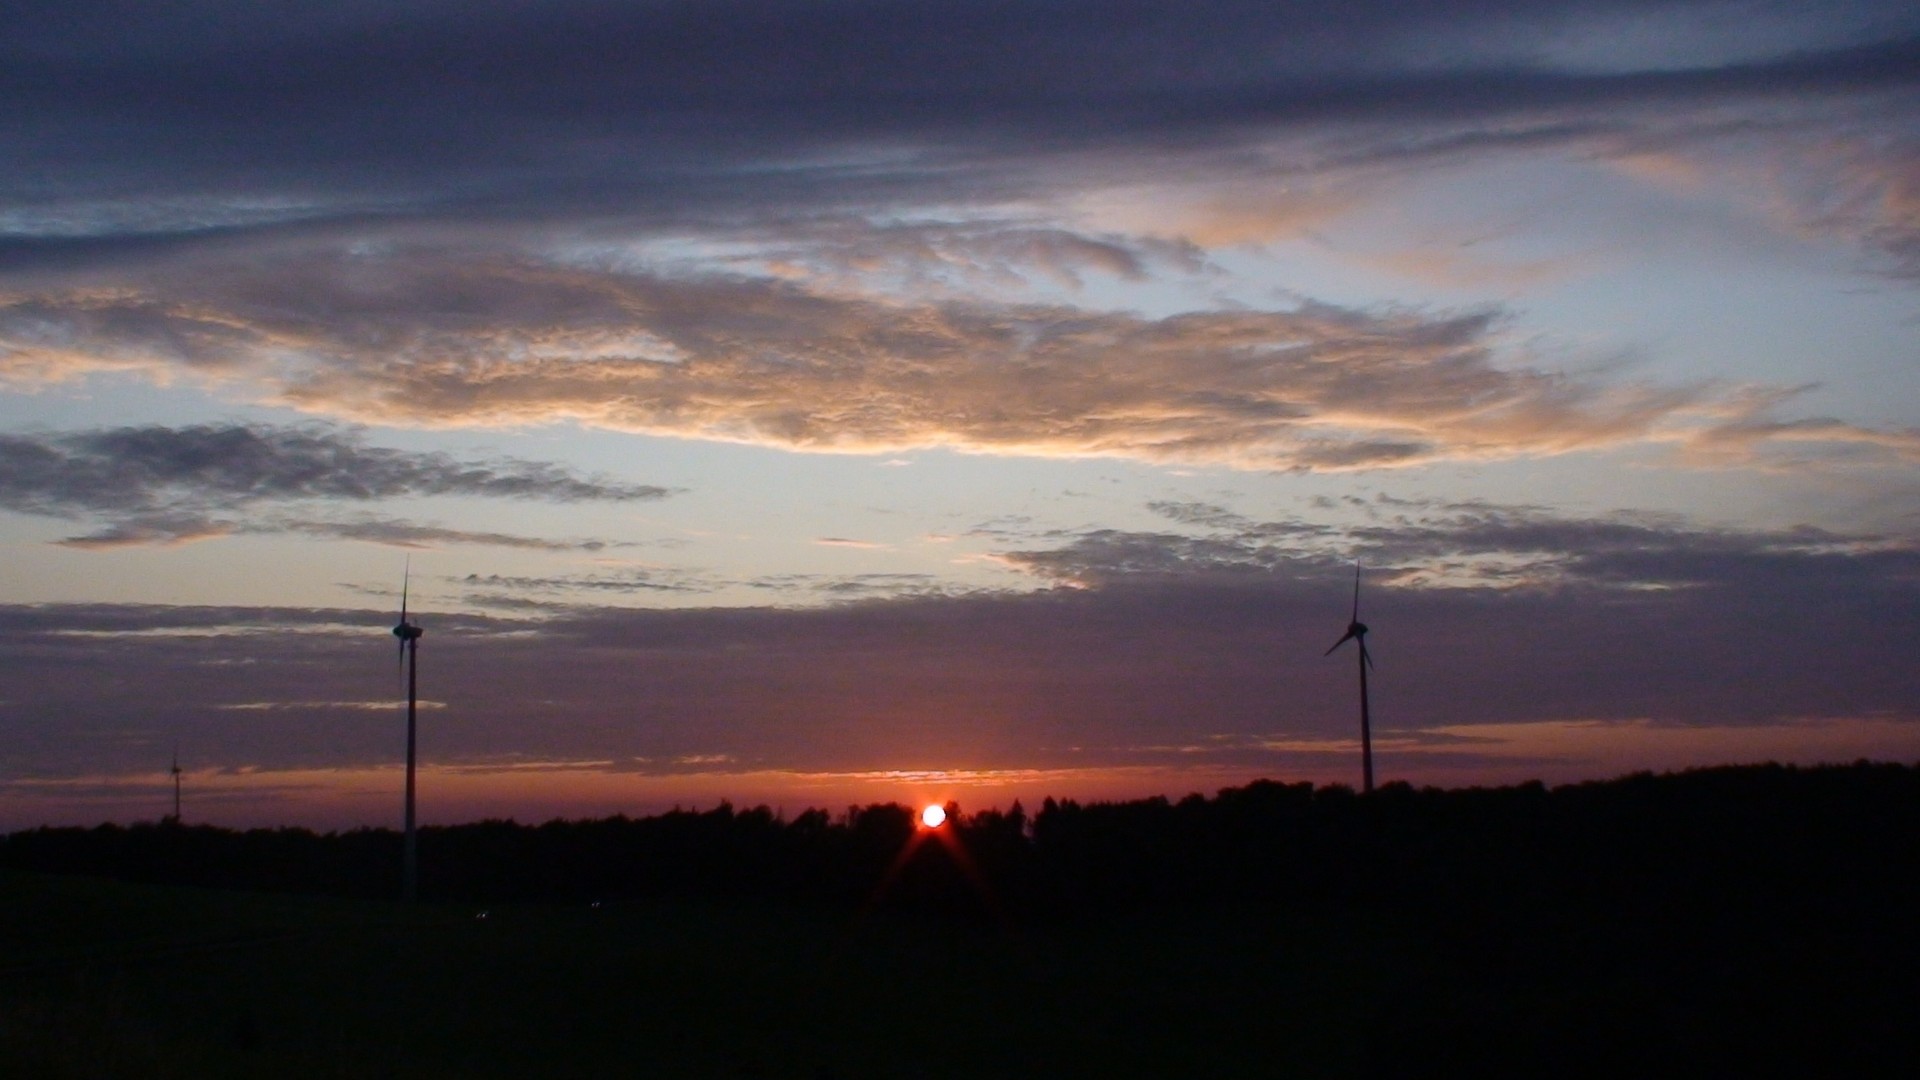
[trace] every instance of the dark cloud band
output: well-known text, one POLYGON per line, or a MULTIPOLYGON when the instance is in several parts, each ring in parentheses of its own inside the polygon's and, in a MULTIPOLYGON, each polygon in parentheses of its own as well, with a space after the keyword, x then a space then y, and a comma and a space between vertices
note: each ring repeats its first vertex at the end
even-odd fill
MULTIPOLYGON (((447 612, 432 621, 434 700, 447 702, 433 737, 437 761, 455 763, 517 753, 544 759, 669 760, 727 753, 744 769, 1115 766, 1140 762, 1141 748, 1194 746, 1258 771, 1275 745, 1341 745, 1352 736, 1351 668, 1320 655, 1347 622, 1352 570, 1329 553, 1268 554, 1261 565, 1139 536, 1131 547, 1158 547, 1164 559, 1142 570, 1113 565, 1091 588, 958 597, 916 595, 823 608, 636 609, 545 606, 534 622, 447 612)), ((1423 585, 1411 565, 1379 567, 1365 594, 1381 737, 1417 741, 1527 723, 1755 726, 1837 717, 1914 725, 1920 670, 1906 660, 1920 647, 1920 555, 1886 538, 1705 532, 1673 524, 1536 520, 1526 532, 1461 519, 1449 527, 1457 548, 1502 549, 1531 560, 1554 545, 1581 552, 1600 534, 1599 555, 1557 579, 1423 585)), ((42 731, 61 730, 59 749, 35 753, 31 768, 47 775, 97 775, 159 754, 159 733, 183 732, 225 764, 311 767, 392 761, 392 715, 342 713, 319 740, 308 722, 212 708, 247 702, 363 701, 391 687, 390 613, 158 607, 0 607, 1 748, 31 745, 42 731), (60 678, 57 673, 106 670, 114 679, 60 678)), ((554 583, 497 578, 473 585, 546 594, 554 583)), ((1432 550, 1436 528, 1411 528, 1405 550, 1432 550)), ((1085 544, 1071 552, 1084 563, 1099 552, 1085 544)))
MULTIPOLYGON (((458 496, 567 502, 649 500, 667 496, 669 489, 582 475, 552 463, 511 460, 462 460, 442 452, 415 453, 369 445, 355 432, 324 425, 286 427, 236 425, 152 426, 37 435, 0 435, 0 509, 66 518, 105 517, 110 524, 95 533, 67 541, 79 547, 109 547, 194 540, 236 532, 289 531, 395 543, 470 542, 549 547, 556 544, 497 534, 479 534, 371 519, 326 521, 274 518, 232 519, 232 512, 263 504, 305 503, 322 505, 437 496, 458 496)), ((560 548, 594 547, 593 542, 570 542, 560 548)))

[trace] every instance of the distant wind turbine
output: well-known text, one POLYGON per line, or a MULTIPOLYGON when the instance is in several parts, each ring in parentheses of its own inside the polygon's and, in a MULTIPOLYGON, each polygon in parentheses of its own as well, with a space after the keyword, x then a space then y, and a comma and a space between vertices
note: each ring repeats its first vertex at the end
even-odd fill
POLYGON ((422 628, 408 619, 407 601, 410 584, 410 563, 403 576, 403 592, 399 620, 392 632, 399 641, 399 660, 406 668, 407 696, 407 717, 403 874, 403 896, 406 901, 412 902, 417 896, 417 843, 415 819, 416 728, 417 706, 417 645, 424 632, 422 628))
POLYGON ((1362 748, 1363 754, 1363 793, 1371 793, 1373 789, 1373 771, 1370 732, 1370 714, 1367 675, 1372 663, 1365 639, 1369 628, 1358 619, 1361 569, 1356 563, 1352 613, 1346 633, 1322 655, 1329 655, 1349 640, 1357 641, 1358 653, 1362 748))
POLYGON ((176 742, 170 772, 173 782, 173 812, 171 820, 175 825, 181 822, 181 783, 182 771, 178 759, 178 747, 176 742))

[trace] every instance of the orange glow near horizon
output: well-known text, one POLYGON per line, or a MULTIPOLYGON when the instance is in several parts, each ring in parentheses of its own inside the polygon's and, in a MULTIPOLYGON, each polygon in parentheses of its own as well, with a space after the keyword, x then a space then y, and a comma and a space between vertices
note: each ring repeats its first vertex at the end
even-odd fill
MULTIPOLYGON (((726 801, 740 808, 768 806, 786 818, 816 807, 836 814, 849 807, 885 803, 942 810, 951 802, 977 809, 1010 807, 1016 800, 1033 810, 1048 796, 1085 802, 1205 793, 1258 780, 1262 773, 1242 767, 1122 767, 1070 769, 785 771, 773 770, 655 774, 609 768, 605 762, 553 762, 540 767, 420 766, 419 774, 420 823, 436 827, 496 818, 538 823, 546 820, 651 816, 677 809, 707 809, 726 801)), ((187 822, 233 828, 295 826, 325 830, 399 825, 403 770, 397 765, 374 768, 265 770, 187 770, 183 776, 183 816, 187 822)), ((171 812, 172 780, 165 772, 34 781, 10 785, 0 803, 0 832, 41 826, 153 821, 171 812)))
MULTIPOLYGON (((788 818, 815 807, 835 814, 850 806, 886 803, 923 808, 1008 809, 1017 800, 1033 813, 1047 797, 1087 802, 1207 795, 1260 780, 1357 785, 1357 756, 1338 740, 1320 740, 1290 750, 1275 742, 1260 757, 1267 762, 1012 769, 740 770, 661 774, 622 770, 605 761, 423 766, 420 773, 420 820, 429 825, 459 824, 492 818, 526 822, 660 814, 675 809, 766 806, 788 818)), ((1417 735, 1386 733, 1376 743, 1381 780, 1447 787, 1513 784, 1536 779, 1551 784, 1611 778, 1634 772, 1772 761, 1803 765, 1867 760, 1920 762, 1920 723, 1894 717, 1803 720, 1772 725, 1705 727, 1666 726, 1644 721, 1575 721, 1442 727, 1435 734, 1472 737, 1472 742, 1423 746, 1417 735)), ((325 829, 398 826, 403 782, 398 764, 376 768, 187 770, 181 779, 186 822, 233 828, 292 826, 325 829)), ((163 770, 139 774, 17 780, 0 787, 0 833, 38 826, 154 821, 171 812, 172 777, 163 770)))

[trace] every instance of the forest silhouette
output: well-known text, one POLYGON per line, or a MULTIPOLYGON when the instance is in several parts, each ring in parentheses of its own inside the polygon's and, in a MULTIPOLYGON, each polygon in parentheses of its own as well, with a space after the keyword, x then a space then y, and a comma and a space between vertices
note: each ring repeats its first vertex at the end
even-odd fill
MULTIPOLYGON (((1832 1069, 1881 1067, 1913 1050, 1911 1007, 1919 998, 1920 768, 1861 763, 1812 768, 1772 765, 1716 768, 1569 785, 1446 790, 1388 784, 1363 797, 1347 788, 1259 781, 1206 796, 1099 803, 1047 799, 1039 808, 971 811, 949 804, 947 825, 926 831, 911 808, 885 803, 784 817, 765 807, 680 810, 656 816, 522 824, 498 820, 420 830, 420 898, 430 905, 516 905, 609 911, 674 903, 884 919, 1044 942, 1093 926, 1176 925, 1221 956, 1235 951, 1226 937, 1266 923, 1296 935, 1377 941, 1389 974, 1369 988, 1367 1073, 1420 1076, 1550 1068, 1566 1074, 1796 1061, 1832 1069)), ((389 830, 223 829, 170 822, 24 830, 5 837, 0 864, 10 870, 235 890, 385 899, 398 896, 399 833, 389 830)), ((1267 1001, 1270 956, 1251 946, 1228 980, 1250 1004, 1267 1001)), ((1193 992, 1166 986, 1168 959, 1136 972, 1147 1000, 1193 992)), ((1127 967, 1124 935, 1110 963, 1127 967)))
MULTIPOLYGON (((464 902, 612 902, 658 897, 710 897, 964 912, 988 888, 1002 913, 1029 920, 1164 902, 1256 901, 1522 913, 1547 898, 1582 907, 1660 902, 1670 915, 1738 890, 1747 905, 1767 897, 1811 903, 1843 880, 1855 894, 1915 886, 1920 830, 1920 770, 1902 765, 1859 763, 1848 767, 1738 766, 1567 785, 1440 789, 1390 783, 1364 798, 1349 788, 1263 780, 1205 795, 1087 803, 1049 798, 1031 815, 1021 805, 973 812, 948 804, 949 844, 916 844, 918 810, 892 803, 805 811, 787 819, 763 805, 529 824, 498 820, 421 829, 423 898, 464 902), (897 872, 883 897, 873 892, 890 867, 897 872)), ((150 824, 34 828, 9 834, 0 845, 0 866, 180 885, 363 897, 395 896, 401 837, 390 828, 321 833, 302 828, 231 830, 164 820, 150 824)))

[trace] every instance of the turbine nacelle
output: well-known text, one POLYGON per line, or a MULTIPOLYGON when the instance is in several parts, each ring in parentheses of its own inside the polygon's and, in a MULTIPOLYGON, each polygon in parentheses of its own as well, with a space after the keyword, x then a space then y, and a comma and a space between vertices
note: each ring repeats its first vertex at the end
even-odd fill
POLYGON ((1329 655, 1350 640, 1358 640, 1363 651, 1365 647, 1364 637, 1370 630, 1365 624, 1356 621, 1350 623, 1345 634, 1328 649, 1323 655, 1329 655))
POLYGON ((417 647, 417 642, 425 632, 419 625, 406 621, 403 614, 402 621, 392 628, 391 633, 397 638, 398 650, 398 660, 403 668, 409 646, 417 647))

